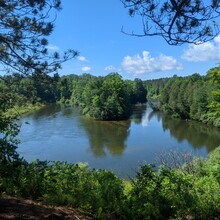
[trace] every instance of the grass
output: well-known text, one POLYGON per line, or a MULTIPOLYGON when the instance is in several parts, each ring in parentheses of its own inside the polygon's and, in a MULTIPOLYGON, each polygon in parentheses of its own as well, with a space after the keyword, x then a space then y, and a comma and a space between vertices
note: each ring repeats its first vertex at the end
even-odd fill
POLYGON ((27 103, 27 104, 23 106, 19 106, 17 105, 12 108, 11 108, 4 114, 7 116, 20 116, 25 114, 31 112, 41 109, 44 105, 40 103, 33 104, 29 103, 27 103))

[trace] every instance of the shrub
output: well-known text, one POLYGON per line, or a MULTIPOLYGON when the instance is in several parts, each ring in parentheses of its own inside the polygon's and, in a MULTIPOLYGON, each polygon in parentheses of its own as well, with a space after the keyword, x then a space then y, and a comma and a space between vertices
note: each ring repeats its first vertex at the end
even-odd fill
POLYGON ((142 165, 134 178, 124 187, 124 182, 110 171, 104 170, 90 170, 87 164, 69 164, 62 162, 55 162, 37 161, 30 163, 20 160, 11 162, 9 167, 1 167, 1 171, 0 182, 0 192, 10 195, 15 195, 37 199, 41 199, 48 203, 63 205, 71 205, 74 207, 80 208, 93 214, 95 218, 100 219, 183 219, 187 216, 196 219, 218 219, 220 215, 220 147, 209 155, 209 159, 196 158, 180 167, 172 168, 168 166, 161 166, 158 171, 151 165, 142 165))

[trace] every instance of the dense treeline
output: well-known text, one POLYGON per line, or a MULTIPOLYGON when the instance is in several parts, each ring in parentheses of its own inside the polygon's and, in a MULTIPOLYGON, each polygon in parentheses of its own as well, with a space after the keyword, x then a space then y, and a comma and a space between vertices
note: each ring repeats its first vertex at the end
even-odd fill
POLYGON ((157 103, 153 105, 154 108, 161 110, 167 114, 171 115, 174 117, 185 119, 191 119, 201 121, 210 124, 212 124, 217 127, 220 127, 220 94, 219 90, 220 84, 220 68, 218 67, 210 70, 206 76, 201 76, 198 74, 194 74, 190 76, 184 77, 179 77, 175 76, 171 78, 155 80, 153 81, 146 81, 145 83, 148 90, 148 95, 151 95, 152 98, 157 97, 157 103))
POLYGON ((123 80, 119 74, 113 73, 103 77, 96 77, 89 74, 84 74, 80 76, 74 74, 61 77, 57 74, 52 77, 43 74, 39 80, 39 76, 35 75, 28 77, 17 74, 2 77, 0 84, 0 89, 1 93, 10 98, 14 104, 20 107, 29 104, 35 105, 39 103, 44 104, 58 102, 68 104, 78 105, 82 111, 83 114, 96 119, 105 120, 119 120, 129 118, 132 110, 132 105, 146 102, 146 96, 150 101, 153 108, 158 109, 174 117, 186 119, 191 119, 200 121, 211 124, 218 127, 220 126, 220 82, 219 78, 220 72, 220 67, 216 67, 208 71, 207 76, 202 76, 195 74, 185 77, 179 77, 175 76, 171 78, 165 78, 154 80, 143 81, 139 79, 132 80, 123 80))
POLYGON ((31 77, 27 77, 17 74, 3 77, 0 84, 0 90, 4 93, 11 94, 15 100, 12 102, 20 106, 30 103, 34 104, 39 103, 50 103, 59 102, 67 104, 74 104, 79 106, 84 114, 96 119, 107 120, 117 120, 129 118, 133 105, 137 103, 146 103, 146 98, 147 92, 141 80, 136 78, 134 81, 122 80, 122 77, 115 72, 104 77, 96 77, 89 74, 84 74, 81 76, 71 75, 60 77, 57 74, 52 77, 47 75, 39 77, 34 75, 31 77))
POLYGON ((132 105, 138 103, 146 103, 146 98, 147 92, 143 85, 143 83, 140 79, 136 79, 133 81, 124 81, 120 75, 116 73, 112 73, 104 77, 93 77, 89 75, 84 75, 76 81, 74 83, 73 92, 71 98, 71 102, 81 107, 83 114, 88 115, 96 119, 107 120, 116 120, 125 119, 129 118, 132 109, 132 105))
POLYGON ((165 85, 170 78, 159 78, 161 79, 156 79, 148 80, 144 81, 145 88, 147 89, 147 94, 148 98, 152 101, 153 100, 157 100, 159 98, 162 91, 165 85))
POLYGON ((40 76, 40 77, 36 75, 30 76, 25 76, 18 74, 15 74, 11 75, 6 75, 2 77, 1 76, 0 87, 1 93, 5 95, 10 95, 13 100, 14 105, 22 106, 26 104, 26 103, 30 103, 35 104, 39 102, 42 103, 48 103, 57 102, 55 101, 59 98, 58 96, 58 92, 56 86, 56 78, 45 75, 40 76))

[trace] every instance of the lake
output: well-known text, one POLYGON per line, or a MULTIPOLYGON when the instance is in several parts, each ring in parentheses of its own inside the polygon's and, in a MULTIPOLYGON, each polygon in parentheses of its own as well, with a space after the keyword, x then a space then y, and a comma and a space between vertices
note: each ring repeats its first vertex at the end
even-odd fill
POLYGON ((91 168, 111 170, 120 176, 126 178, 135 174, 139 165, 144 162, 151 163, 157 163, 159 157, 169 151, 174 150, 178 152, 189 152, 193 155, 206 157, 214 148, 220 145, 220 129, 197 122, 173 119, 159 112, 153 112, 151 108, 146 106, 136 106, 130 119, 125 121, 99 121, 83 117, 77 107, 62 107, 59 105, 49 105, 22 118, 21 121, 21 131, 18 138, 22 141, 18 148, 18 152, 29 162, 36 159, 52 161, 65 161, 70 163, 83 162, 87 162, 91 168))

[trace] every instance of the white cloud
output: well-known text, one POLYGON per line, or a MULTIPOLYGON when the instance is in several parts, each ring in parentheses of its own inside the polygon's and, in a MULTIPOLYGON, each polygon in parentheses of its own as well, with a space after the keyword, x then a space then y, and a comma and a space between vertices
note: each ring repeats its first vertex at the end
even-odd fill
POLYGON ((79 56, 76 58, 80 61, 87 61, 87 59, 83 56, 79 56))
POLYGON ((207 42, 202 44, 196 45, 189 45, 187 49, 184 52, 181 58, 188 61, 194 62, 205 61, 216 60, 220 60, 220 35, 219 35, 211 42, 207 42))
POLYGON ((91 67, 85 66, 84 68, 83 66, 81 70, 85 72, 92 70, 91 69, 91 67))
POLYGON ((148 51, 143 51, 142 53, 142 57, 139 55, 131 56, 125 56, 122 62, 122 67, 126 72, 135 74, 136 75, 144 74, 149 73, 163 71, 176 69, 179 70, 183 69, 182 64, 178 63, 176 59, 171 56, 167 56, 162 54, 158 57, 152 57, 148 51))
POLYGON ((52 50, 59 50, 59 47, 55 45, 49 44, 50 45, 46 46, 47 49, 52 50))
POLYGON ((103 69, 106 71, 113 71, 117 69, 114 67, 115 66, 110 65, 108 66, 107 66, 103 69))

